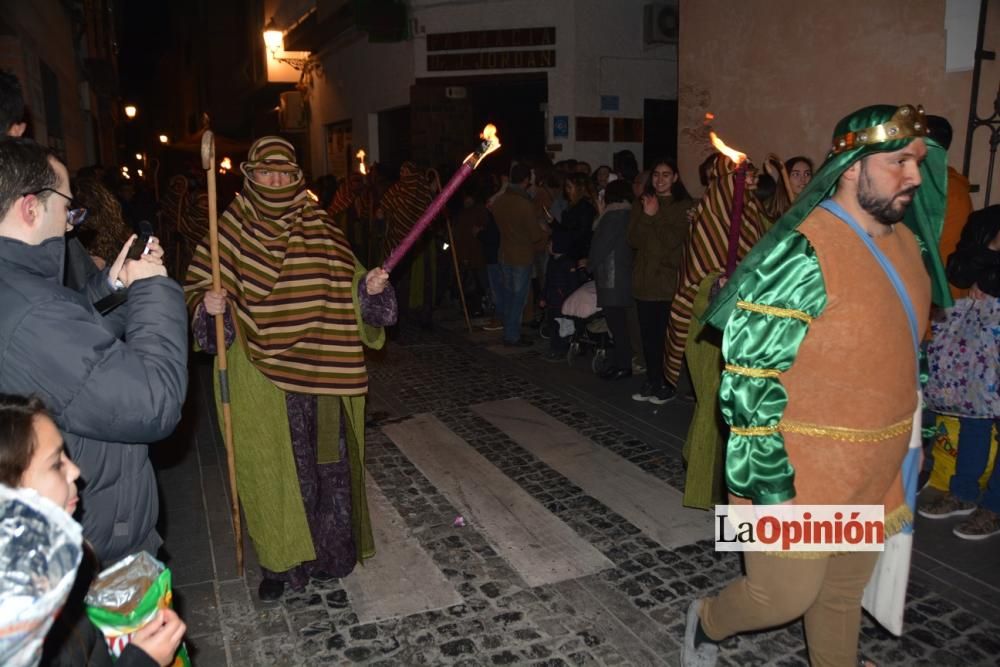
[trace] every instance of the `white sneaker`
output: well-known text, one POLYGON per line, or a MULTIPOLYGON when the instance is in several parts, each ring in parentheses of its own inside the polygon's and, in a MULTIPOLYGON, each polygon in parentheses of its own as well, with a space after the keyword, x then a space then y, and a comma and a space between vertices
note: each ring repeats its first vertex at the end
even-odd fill
POLYGON ((632 395, 631 398, 636 401, 642 402, 649 401, 653 396, 653 392, 651 384, 648 382, 644 382, 640 390, 632 395))
POLYGON ((704 642, 696 648, 695 643, 695 638, 699 622, 699 613, 703 603, 702 599, 695 599, 690 605, 687 611, 685 633, 680 655, 680 667, 714 667, 717 662, 719 650, 718 643, 704 642))

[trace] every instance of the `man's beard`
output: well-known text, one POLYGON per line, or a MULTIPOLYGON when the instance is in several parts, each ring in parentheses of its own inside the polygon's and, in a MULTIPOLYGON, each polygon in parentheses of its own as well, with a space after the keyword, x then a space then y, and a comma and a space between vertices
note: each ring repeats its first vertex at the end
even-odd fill
POLYGON ((888 197, 879 197, 875 192, 865 168, 864 162, 862 162, 857 194, 857 198, 859 205, 879 222, 885 225, 892 225, 901 221, 904 217, 909 203, 900 203, 898 207, 893 205, 899 197, 908 195, 912 196, 916 191, 918 187, 911 187, 888 197))

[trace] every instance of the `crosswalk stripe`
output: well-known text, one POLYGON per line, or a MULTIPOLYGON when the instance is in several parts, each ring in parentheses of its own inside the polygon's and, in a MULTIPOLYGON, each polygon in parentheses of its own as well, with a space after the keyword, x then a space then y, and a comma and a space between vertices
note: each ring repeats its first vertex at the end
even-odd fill
POLYGON ((376 546, 376 555, 342 581, 353 609, 362 624, 384 619, 402 617, 426 611, 444 608, 461 603, 463 599, 409 531, 404 521, 370 475, 366 475, 370 517, 376 546))
POLYGON ((406 421, 384 426, 383 430, 407 457, 460 512, 468 523, 481 531, 494 548, 531 587, 582 577, 612 567, 612 563, 586 540, 576 533, 431 414, 419 414, 406 421))
POLYGON ((682 493, 623 458, 596 444, 576 431, 520 398, 472 405, 471 409, 504 433, 519 445, 564 476, 581 489, 636 526, 645 534, 665 547, 672 548, 712 537, 712 513, 682 507, 682 493))

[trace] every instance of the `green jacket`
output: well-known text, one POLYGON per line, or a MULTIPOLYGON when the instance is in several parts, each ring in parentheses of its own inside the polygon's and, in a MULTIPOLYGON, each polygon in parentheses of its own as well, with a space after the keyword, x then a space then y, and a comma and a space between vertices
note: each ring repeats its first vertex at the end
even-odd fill
POLYGON ((684 246, 690 225, 687 218, 687 211, 697 203, 690 199, 675 201, 669 197, 659 197, 660 208, 655 216, 649 216, 644 213, 640 199, 633 204, 627 236, 628 244, 636 250, 633 266, 633 279, 632 290, 634 298, 641 300, 658 301, 671 301, 676 291, 684 246))

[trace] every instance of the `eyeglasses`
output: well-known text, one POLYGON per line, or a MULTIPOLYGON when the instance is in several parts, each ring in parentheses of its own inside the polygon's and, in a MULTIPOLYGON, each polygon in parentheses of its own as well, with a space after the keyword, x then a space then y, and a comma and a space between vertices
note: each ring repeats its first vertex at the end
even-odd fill
POLYGON ((84 207, 79 206, 76 201, 55 189, 51 188, 43 188, 37 191, 28 193, 22 196, 32 195, 37 196, 44 192, 49 192, 54 193, 66 199, 69 203, 69 207, 67 210, 67 221, 70 226, 76 227, 83 223, 87 217, 88 209, 84 207))

